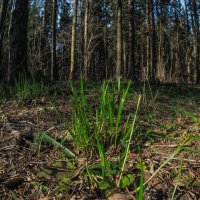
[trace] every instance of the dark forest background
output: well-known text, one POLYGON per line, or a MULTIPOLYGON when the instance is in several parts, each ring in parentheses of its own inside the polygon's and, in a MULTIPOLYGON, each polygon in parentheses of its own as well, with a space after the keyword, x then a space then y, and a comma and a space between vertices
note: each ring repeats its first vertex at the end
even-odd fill
POLYGON ((4 0, 0 2, 0 80, 9 83, 21 73, 26 73, 27 76, 32 76, 49 81, 60 80, 78 79, 81 73, 82 73, 85 80, 106 80, 118 77, 128 78, 137 81, 149 81, 153 83, 181 83, 196 84, 200 83, 200 1, 196 0, 102 0, 4 0))

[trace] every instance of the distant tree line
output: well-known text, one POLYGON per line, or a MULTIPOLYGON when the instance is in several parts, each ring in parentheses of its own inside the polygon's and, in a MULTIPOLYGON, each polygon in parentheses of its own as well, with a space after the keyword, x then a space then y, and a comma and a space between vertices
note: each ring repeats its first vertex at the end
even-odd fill
POLYGON ((85 80, 96 80, 113 79, 119 77, 129 78, 135 81, 148 81, 154 83, 187 83, 200 84, 200 0, 72 0, 2 0, 0 3, 0 80, 9 83, 22 72, 28 76, 35 75, 42 79, 51 81, 62 80, 76 80, 82 73, 85 80))

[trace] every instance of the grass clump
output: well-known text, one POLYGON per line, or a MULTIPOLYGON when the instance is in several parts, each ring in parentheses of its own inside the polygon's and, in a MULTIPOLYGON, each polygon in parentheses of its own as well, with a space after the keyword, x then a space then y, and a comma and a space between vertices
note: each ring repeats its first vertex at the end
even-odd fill
POLYGON ((100 96, 96 99, 100 99, 99 106, 93 106, 93 103, 89 101, 86 94, 83 80, 81 78, 79 90, 71 83, 71 90, 73 95, 72 114, 72 127, 68 131, 75 145, 84 155, 88 157, 92 154, 92 160, 99 161, 96 163, 92 163, 87 168, 87 173, 90 180, 91 181, 97 181, 97 186, 102 190, 106 190, 111 188, 122 187, 132 183, 132 181, 128 182, 125 180, 134 179, 132 174, 124 176, 125 163, 129 152, 132 137, 134 133, 137 116, 141 98, 140 96, 138 102, 134 116, 130 114, 125 120, 123 114, 124 108, 131 82, 125 85, 122 85, 120 80, 115 83, 102 83, 100 96), (96 177, 101 177, 98 181, 96 177))
POLYGON ((15 97, 21 101, 24 102, 31 98, 35 98, 42 95, 47 95, 49 90, 50 89, 46 86, 44 84, 42 81, 38 82, 34 77, 32 77, 29 79, 26 75, 26 74, 21 73, 18 78, 15 79, 14 84, 14 85, 11 92, 13 95, 15 97))
POLYGON ((94 147, 98 149, 98 143, 105 147, 109 147, 113 145, 116 149, 118 147, 119 143, 122 138, 127 138, 128 127, 128 123, 125 123, 124 127, 124 131, 123 136, 120 127, 121 123, 122 113, 130 85, 130 82, 123 90, 119 79, 117 85, 103 83, 101 88, 100 105, 94 108, 91 102, 88 101, 84 90, 84 84, 81 79, 80 86, 80 92, 71 84, 71 88, 73 95, 73 101, 72 108, 73 106, 72 123, 72 128, 69 132, 75 143, 78 146, 87 154, 90 149, 94 147))

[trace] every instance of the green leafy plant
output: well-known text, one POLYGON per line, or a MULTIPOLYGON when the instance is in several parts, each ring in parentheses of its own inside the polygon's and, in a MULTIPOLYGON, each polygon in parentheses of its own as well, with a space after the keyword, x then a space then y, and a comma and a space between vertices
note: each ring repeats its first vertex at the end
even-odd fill
POLYGON ((84 84, 81 78, 80 85, 80 92, 71 84, 71 88, 73 95, 73 105, 72 124, 72 128, 69 132, 74 141, 76 145, 83 149, 86 153, 91 146, 100 152, 101 152, 101 146, 114 145, 116 149, 120 140, 125 134, 122 136, 119 128, 121 124, 121 118, 124 105, 128 92, 130 85, 130 81, 126 88, 122 90, 120 80, 118 80, 117 86, 113 84, 109 85, 104 82, 102 85, 101 89, 100 106, 93 109, 92 104, 88 102, 84 91, 84 84))
POLYGON ((172 110, 173 115, 176 116, 180 115, 181 117, 186 118, 187 116, 187 112, 182 108, 177 105, 173 107, 172 110))
POLYGON ((12 192, 11 200, 19 200, 14 192, 13 194, 12 192))
POLYGON ((30 79, 25 75, 27 74, 21 73, 18 78, 15 78, 14 85, 12 92, 13 96, 17 97, 20 101, 24 101, 28 100, 28 99, 33 97, 37 97, 41 95, 47 95, 50 90, 50 89, 47 85, 46 87, 42 81, 41 82, 35 81, 37 80, 33 77, 30 78, 30 79))
POLYGON ((34 142, 34 148, 37 149, 35 150, 40 149, 41 142, 43 141, 48 143, 54 146, 54 147, 59 149, 69 157, 74 158, 75 156, 75 154, 70 150, 59 142, 57 141, 46 133, 47 132, 40 132, 36 134, 35 133, 34 142))
POLYGON ((183 161, 181 161, 178 172, 178 174, 175 181, 175 185, 172 195, 171 200, 173 200, 177 189, 178 185, 181 175, 183 167, 183 161))
POLYGON ((137 117, 140 104, 141 98, 141 97, 140 95, 138 101, 135 114, 134 119, 132 125, 130 134, 127 146, 125 150, 125 155, 122 166, 120 176, 118 181, 117 186, 119 186, 121 180, 125 165, 125 163, 127 159, 128 154, 130 147, 132 136, 134 132, 135 128, 136 121, 137 117))
POLYGON ((151 177, 137 188, 135 190, 136 193, 141 190, 143 190, 143 187, 159 173, 162 168, 166 165, 178 154, 183 150, 185 146, 188 142, 196 140, 200 140, 200 138, 198 137, 192 137, 190 136, 188 137, 183 141, 181 145, 178 146, 168 157, 152 175, 151 177))
POLYGON ((15 78, 13 92, 12 90, 13 95, 17 97, 19 100, 23 101, 27 99, 31 94, 31 90, 30 81, 28 80, 26 75, 24 74, 19 74, 19 77, 17 78, 15 78))
MULTIPOLYGON (((141 174, 140 174, 139 189, 140 190, 136 191, 136 199, 139 200, 143 200, 144 196, 144 171, 146 168, 146 166, 144 162, 139 162, 138 164, 137 162, 136 168, 140 170, 141 174)), ((135 188, 137 188, 136 182, 134 185, 135 185, 135 188)))
POLYGON ((115 83, 103 83, 101 87, 101 95, 96 99, 100 101, 98 106, 94 106, 87 97, 83 80, 81 77, 79 89, 71 83, 71 90, 73 95, 72 112, 72 125, 68 129, 69 134, 77 148, 81 150, 81 152, 87 156, 92 154, 94 159, 99 160, 96 166, 92 165, 87 167, 87 173, 90 181, 97 181, 99 189, 104 190, 108 196, 107 190, 116 187, 124 188, 130 185, 134 180, 132 174, 124 175, 124 171, 127 158, 129 152, 133 134, 134 134, 141 96, 139 96, 135 114, 130 115, 125 119, 122 115, 130 86, 130 81, 126 84, 121 83, 120 78, 115 85, 115 83), (111 161, 107 156, 107 152, 112 148, 117 149, 121 149, 115 160, 117 161, 111 161), (131 124, 131 118, 133 121, 131 124), (96 177, 101 177, 100 179, 96 177), (125 120, 125 123, 122 122, 125 120))
POLYGON ((155 113, 152 107, 149 106, 146 110, 144 117, 143 115, 144 120, 148 122, 149 123, 155 123, 156 117, 155 113))
POLYGON ((181 107, 177 105, 172 108, 172 112, 174 116, 181 116, 182 118, 191 120, 193 123, 198 123, 199 121, 198 117, 197 116, 196 117, 194 113, 190 112, 189 112, 183 108, 181 108, 181 107))

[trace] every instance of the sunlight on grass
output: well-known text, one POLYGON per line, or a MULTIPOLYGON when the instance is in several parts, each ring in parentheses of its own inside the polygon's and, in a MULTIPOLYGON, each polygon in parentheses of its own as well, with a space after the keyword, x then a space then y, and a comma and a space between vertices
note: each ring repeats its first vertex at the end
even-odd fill
MULTIPOLYGON (((141 96, 139 98, 133 120, 132 115, 128 116, 126 123, 123 123, 122 119, 122 115, 130 86, 130 81, 126 86, 122 86, 120 79, 116 83, 103 83, 101 87, 100 103, 98 107, 93 107, 91 102, 86 97, 83 79, 81 79, 79 89, 75 89, 77 88, 71 83, 71 90, 73 94, 72 115, 72 127, 67 129, 76 147, 80 149, 85 156, 93 155, 93 159, 100 160, 101 178, 99 184, 100 189, 114 187, 109 183, 114 181, 112 176, 117 173, 118 179, 116 180, 116 186, 120 188, 121 182, 126 181, 123 178, 123 174, 132 139, 133 134, 135 130, 136 121, 140 104, 141 96), (117 162, 112 162, 108 161, 113 158, 111 154, 108 158, 107 152, 113 148, 113 151, 120 150, 119 154, 114 156, 117 162), (110 168, 114 168, 114 163, 117 167, 115 172, 110 168), (109 173, 114 173, 113 175, 109 173)), ((90 181, 94 179, 95 173, 89 165, 86 170, 90 181)), ((97 170, 98 166, 92 168, 97 170)))

